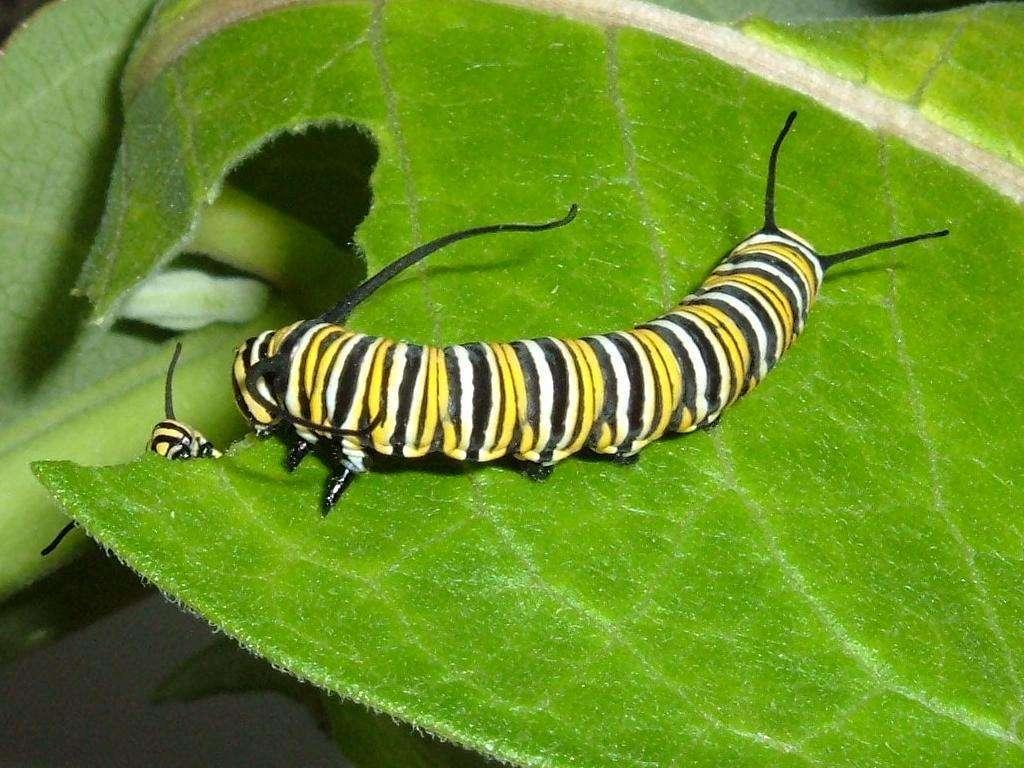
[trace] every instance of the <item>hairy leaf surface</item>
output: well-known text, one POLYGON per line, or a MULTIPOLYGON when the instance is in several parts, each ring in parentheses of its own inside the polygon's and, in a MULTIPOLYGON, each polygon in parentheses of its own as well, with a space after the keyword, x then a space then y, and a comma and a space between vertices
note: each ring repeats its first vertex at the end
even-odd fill
POLYGON ((357 329, 427 342, 579 334, 623 327, 655 315, 695 285, 727 248, 759 225, 767 151, 789 109, 802 111, 780 168, 779 220, 828 251, 948 224, 953 237, 866 260, 830 274, 805 336, 765 384, 729 412, 719 430, 650 446, 633 469, 597 460, 568 460, 545 484, 532 484, 508 467, 395 462, 355 483, 334 515, 320 520, 317 506, 326 471, 313 461, 287 476, 280 444, 242 442, 222 460, 176 465, 151 457, 117 468, 87 469, 64 462, 39 465, 38 475, 88 531, 147 576, 263 656, 302 677, 481 751, 523 765, 938 764, 1019 763, 1024 599, 1018 584, 1024 553, 1015 514, 1021 505, 1021 377, 1019 369, 1021 209, 981 181, 891 135, 871 132, 786 89, 657 35, 478 2, 221 4, 167 3, 138 48, 126 74, 127 125, 106 222, 82 284, 108 313, 138 278, 174 252, 228 169, 270 137, 330 121, 359 125, 379 146, 372 210, 356 236, 372 271, 429 237, 477 223, 549 219, 577 200, 582 214, 569 229, 461 243, 382 290, 351 319, 357 329))

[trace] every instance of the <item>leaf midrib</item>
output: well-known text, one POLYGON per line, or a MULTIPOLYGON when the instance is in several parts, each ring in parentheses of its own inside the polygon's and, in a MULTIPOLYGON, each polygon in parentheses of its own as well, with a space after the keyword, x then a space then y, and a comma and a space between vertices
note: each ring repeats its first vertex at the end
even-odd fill
MULTIPOLYGON (((1024 168, 1001 158, 938 125, 913 106, 827 72, 730 27, 716 24, 638 0, 482 0, 595 24, 605 30, 628 28, 667 38, 703 52, 745 72, 804 95, 870 129, 888 133, 963 170, 1015 202, 1024 203, 1024 168)), ((294 7, 360 3, 383 9, 383 0, 219 0, 197 5, 174 24, 172 37, 163 36, 158 42, 144 39, 128 64, 123 84, 127 104, 167 67, 204 39, 228 26, 277 11, 294 7)))

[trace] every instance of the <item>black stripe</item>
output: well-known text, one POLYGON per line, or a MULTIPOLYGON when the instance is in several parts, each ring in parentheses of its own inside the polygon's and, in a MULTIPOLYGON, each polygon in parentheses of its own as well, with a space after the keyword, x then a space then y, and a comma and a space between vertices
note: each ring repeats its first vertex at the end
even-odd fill
MULTIPOLYGON (((418 415, 416 432, 417 444, 420 443, 425 432, 427 415, 429 402, 429 388, 431 373, 430 367, 431 359, 428 348, 421 346, 421 363, 424 368, 423 375, 423 385, 420 400, 420 407, 418 415)), ((436 438, 437 431, 435 429, 435 435, 431 436, 431 445, 436 438)))
POLYGON ((627 373, 627 379, 629 386, 629 396, 627 410, 627 434, 620 444, 624 445, 643 432, 643 413, 646 394, 644 384, 643 367, 639 355, 630 343, 619 333, 611 333, 607 337, 621 354, 627 373))
POLYGON ((565 430, 568 399, 568 379, 569 371, 564 357, 556 342, 548 337, 536 340, 542 351, 551 373, 553 394, 552 401, 550 433, 548 442, 545 446, 541 446, 541 461, 546 462, 551 460, 554 448, 561 440, 564 435, 565 430))
POLYGON ((676 334, 668 329, 658 325, 646 324, 637 327, 652 331, 668 346, 679 368, 682 381, 682 390, 669 424, 679 425, 682 420, 683 409, 688 408, 693 411, 695 407, 696 396, 695 375, 692 360, 676 334))
POLYGON ((472 343, 463 346, 468 354, 472 369, 473 394, 472 417, 472 427, 467 452, 467 458, 474 461, 479 460, 479 453, 485 442, 487 424, 493 403, 491 396, 491 375, 483 343, 472 343))
MULTIPOLYGON (((785 328, 784 318, 778 316, 773 307, 765 296, 766 306, 751 294, 757 289, 735 284, 719 286, 720 290, 742 302, 754 313, 763 331, 766 341, 766 347, 762 354, 769 371, 780 357, 782 352, 782 339, 776 334, 775 323, 777 322, 780 328, 785 328)), ((756 291, 757 296, 763 296, 762 292, 756 291)))
POLYGON ((809 309, 809 297, 806 295, 803 282, 796 268, 785 261, 775 256, 758 252, 749 256, 757 256, 753 261, 734 273, 755 272, 757 276, 765 278, 780 291, 787 301, 791 309, 797 328, 799 328, 806 317, 806 312, 801 312, 799 308, 800 304, 805 308, 809 309), (794 294, 793 290, 766 269, 758 269, 757 260, 771 266, 784 273, 796 287, 798 295, 794 294))
POLYGON ((447 408, 449 420, 455 425, 457 439, 461 437, 463 431, 460 419, 462 389, 458 361, 456 355, 457 346, 450 346, 443 349, 445 369, 448 375, 449 397, 447 408))
POLYGON ((418 345, 408 345, 405 351, 405 357, 406 363, 398 391, 398 407, 396 413, 396 425, 391 437, 390 443, 393 447, 398 448, 406 444, 405 434, 413 401, 413 395, 417 371, 423 355, 423 347, 418 345))
POLYGON ((614 438, 614 431, 613 427, 618 401, 618 395, 617 390, 618 380, 609 355, 599 339, 607 339, 607 336, 594 336, 581 339, 592 349, 597 359, 604 381, 604 400, 602 408, 595 421, 592 434, 595 441, 599 438, 601 429, 604 424, 608 424, 614 438))
MULTIPOLYGON (((340 373, 334 406, 334 420, 336 427, 344 424, 352 408, 358 381, 358 373, 361 362, 364 358, 368 348, 374 341, 374 337, 364 337, 357 340, 349 340, 346 344, 351 350, 344 362, 340 373)), ((336 358, 331 368, 339 364, 336 358)), ((324 412, 328 410, 325 403, 324 412)), ((326 400, 326 386, 324 396, 326 400)))
MULTIPOLYGON (((665 316, 661 318, 681 328, 686 335, 691 339, 697 348, 707 373, 707 379, 706 394, 709 412, 713 412, 721 409, 720 391, 723 373, 721 369, 721 365, 711 343, 693 320, 684 314, 680 315, 676 314, 665 316)), ((693 402, 689 404, 691 408, 696 409, 696 391, 694 387, 693 402)))
MULTIPOLYGON (((740 391, 744 391, 756 376, 762 356, 762 352, 752 325, 735 307, 719 299, 711 298, 705 295, 701 300, 704 305, 713 307, 724 313, 735 325, 747 346, 749 361, 747 365, 747 370, 742 372, 742 379, 740 391)), ((731 337, 735 338, 734 334, 730 333, 731 337)))
POLYGON ((539 424, 539 380, 535 364, 529 350, 522 341, 514 341, 511 345, 523 373, 526 401, 524 405, 525 421, 532 427, 536 436, 539 424))

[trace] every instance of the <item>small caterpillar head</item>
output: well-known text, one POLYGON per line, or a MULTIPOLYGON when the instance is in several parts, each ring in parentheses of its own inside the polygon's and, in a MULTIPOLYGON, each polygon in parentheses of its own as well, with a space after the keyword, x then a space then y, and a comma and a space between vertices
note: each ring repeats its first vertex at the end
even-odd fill
POLYGON ((174 460, 185 460, 193 458, 219 458, 221 454, 210 441, 198 431, 181 422, 171 419, 164 419, 155 426, 150 437, 148 449, 163 457, 174 460))
POLYGON ((174 414, 172 391, 173 374, 181 351, 181 344, 177 343, 168 368, 165 383, 165 418, 156 424, 152 431, 148 445, 149 450, 163 457, 174 460, 184 460, 192 458, 220 457, 221 453, 197 430, 177 420, 174 414))

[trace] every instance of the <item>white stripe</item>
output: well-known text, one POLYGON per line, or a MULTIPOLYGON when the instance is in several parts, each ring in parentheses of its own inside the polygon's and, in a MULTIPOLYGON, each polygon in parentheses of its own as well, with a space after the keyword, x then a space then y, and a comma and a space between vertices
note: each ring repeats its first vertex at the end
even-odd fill
POLYGON ((412 400, 404 436, 403 455, 408 455, 416 452, 416 435, 420 412, 423 406, 425 398, 424 387, 424 381, 428 366, 429 354, 426 348, 419 347, 421 353, 418 367, 416 371, 414 384, 411 396, 412 400))
POLYGON ((759 259, 754 258, 726 265, 714 270, 718 272, 729 273, 737 271, 750 270, 754 269, 769 273, 787 288, 794 298, 798 312, 796 320, 797 328, 802 327, 802 323, 806 310, 801 292, 791 278, 773 265, 759 259))
POLYGON ((563 424, 563 433, 561 438, 554 447, 555 450, 563 449, 573 441, 573 434, 579 420, 580 412, 580 383, 572 353, 567 344, 561 340, 549 337, 556 347, 562 354, 566 367, 566 410, 564 414, 552 414, 552 419, 561 417, 563 424))
POLYGON ((522 343, 529 353, 536 369, 539 398, 537 420, 537 436, 534 450, 539 453, 543 453, 548 447, 551 435, 551 414, 553 402, 553 380, 543 350, 534 340, 524 340, 522 343))
POLYGON ((749 307, 742 301, 728 294, 716 290, 704 294, 702 298, 706 299, 710 298, 720 300, 737 310, 748 322, 752 326, 759 349, 750 351, 752 356, 756 352, 760 360, 757 376, 760 380, 767 372, 766 356, 767 352, 767 337, 759 319, 749 307))
MULTIPOLYGON (((737 282, 729 284, 737 290, 741 291, 753 301, 760 305, 768 316, 773 328, 776 340, 777 340, 775 354, 772 363, 777 362, 782 353, 784 346, 784 330, 783 321, 774 305, 759 291, 748 285, 737 282)), ((767 354, 767 348, 764 353, 767 354)))
POLYGON ((500 371, 493 351, 487 344, 481 344, 488 370, 488 378, 490 386, 489 401, 483 440, 480 451, 481 459, 487 457, 497 441, 497 434, 499 426, 500 415, 499 408, 501 396, 501 390, 500 371))
POLYGON ((620 446, 625 439, 629 427, 628 420, 628 412, 629 380, 627 370, 621 354, 615 345, 604 335, 590 337, 598 342, 608 355, 616 380, 616 408, 615 421, 613 425, 613 443, 616 447, 620 446))
MULTIPOLYGON (((259 362, 265 355, 261 350, 268 345, 270 336, 271 337, 275 331, 265 331, 258 336, 250 348, 249 365, 253 366, 259 362)), ((261 397, 270 402, 274 402, 274 399, 265 381, 265 377, 261 377, 257 383, 257 391, 261 397)))
POLYGON ((633 387, 642 386, 642 396, 643 408, 641 429, 634 439, 634 448, 636 442, 644 440, 654 431, 655 421, 655 393, 656 385, 652 365, 641 344, 630 333, 618 332, 613 334, 623 339, 633 347, 639 359, 642 375, 642 382, 631 382, 633 387))
MULTIPOLYGON (((387 385, 386 410, 384 425, 393 425, 390 431, 384 431, 384 441, 390 446, 397 428, 396 419, 399 406, 399 390, 404 377, 406 365, 406 351, 409 345, 403 342, 396 343, 387 385)), ((393 448, 389 448, 386 452, 393 452, 393 448)))
MULTIPOLYGON (((660 318, 649 324, 661 326, 672 332, 682 345, 692 369, 694 384, 694 421, 700 421, 709 413, 709 403, 707 395, 708 381, 708 373, 698 347, 687 331, 671 321, 660 318)), ((684 369, 683 375, 687 374, 684 369)))
MULTIPOLYGON (((378 337, 373 340, 364 352, 363 357, 359 362, 359 369, 356 376, 356 387, 349 410, 345 417, 341 429, 359 429, 359 416, 362 410, 361 404, 364 399, 369 380, 373 360, 378 349, 383 343, 383 339, 378 337)), ((369 412, 369 405, 366 411, 369 412)))
MULTIPOLYGON (((721 372, 719 392, 719 411, 730 401, 732 378, 728 354, 710 326, 704 319, 684 310, 680 313, 692 322, 711 347, 718 362, 718 371, 721 372)), ((708 403, 708 415, 714 415, 708 403)))
POLYGON ((288 412, 295 416, 302 418, 298 396, 303 384, 301 365, 304 352, 308 345, 311 337, 324 325, 314 323, 299 339, 291 351, 288 385, 285 395, 285 407, 288 412))
POLYGON ((460 433, 459 437, 458 450, 462 454, 460 458, 465 458, 471 435, 471 428, 473 421, 473 413, 472 409, 474 389, 473 384, 473 373, 472 366, 464 346, 454 346, 453 349, 459 372, 460 393, 459 424, 460 433))
POLYGON ((325 391, 326 408, 327 424, 337 424, 335 420, 336 416, 337 396, 340 378, 345 364, 355 344, 362 336, 352 336, 343 342, 343 346, 332 365, 325 391))

